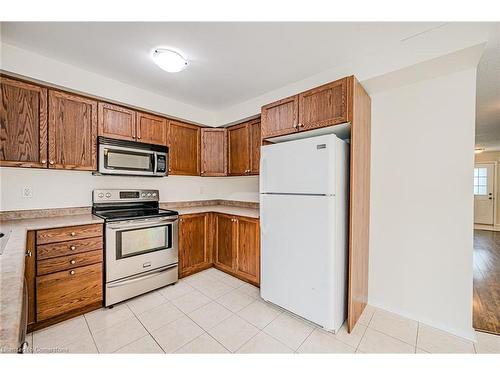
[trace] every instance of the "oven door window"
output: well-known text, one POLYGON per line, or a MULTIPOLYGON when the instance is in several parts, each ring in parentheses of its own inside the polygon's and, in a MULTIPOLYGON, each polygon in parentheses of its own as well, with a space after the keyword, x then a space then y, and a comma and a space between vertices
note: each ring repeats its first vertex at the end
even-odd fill
POLYGON ((106 149, 104 152, 104 163, 106 169, 125 170, 150 171, 151 173, 154 169, 154 154, 150 153, 145 153, 111 149, 106 149))
POLYGON ((134 229, 120 230, 116 232, 116 258, 120 259, 134 256, 156 251, 167 249, 172 247, 172 224, 164 225, 144 228, 134 229))

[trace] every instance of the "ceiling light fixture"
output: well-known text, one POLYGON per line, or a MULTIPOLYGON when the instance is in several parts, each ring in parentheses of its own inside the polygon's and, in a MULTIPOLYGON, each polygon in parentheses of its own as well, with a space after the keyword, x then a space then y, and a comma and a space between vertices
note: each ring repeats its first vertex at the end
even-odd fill
POLYGON ((170 49, 161 48, 157 48, 152 52, 152 57, 155 63, 162 69, 168 72, 173 73, 182 71, 188 65, 188 61, 179 53, 170 49))

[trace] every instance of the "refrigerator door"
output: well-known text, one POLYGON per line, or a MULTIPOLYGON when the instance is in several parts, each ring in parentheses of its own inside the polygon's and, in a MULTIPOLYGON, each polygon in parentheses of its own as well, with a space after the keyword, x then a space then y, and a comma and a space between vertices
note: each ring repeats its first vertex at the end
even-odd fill
POLYGON ((317 196, 271 195, 261 194, 261 297, 323 327, 328 330, 335 331, 342 325, 345 315, 345 283, 345 249, 336 250, 336 239, 341 238, 340 232, 344 230, 342 223, 337 223, 335 217, 336 197, 317 196))
POLYGON ((327 135, 280 143, 266 146, 261 149, 260 182, 260 193, 314 194, 335 195, 335 161, 338 150, 338 143, 342 142, 334 135, 327 135))

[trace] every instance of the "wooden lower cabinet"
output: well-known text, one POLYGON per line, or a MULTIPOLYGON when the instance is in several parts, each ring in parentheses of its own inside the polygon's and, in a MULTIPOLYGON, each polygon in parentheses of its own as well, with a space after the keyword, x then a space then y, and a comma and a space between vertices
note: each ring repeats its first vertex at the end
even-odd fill
POLYGON ((85 266, 37 277, 36 285, 37 295, 36 299, 37 303, 37 321, 43 321, 86 306, 91 305, 102 300, 102 263, 97 263, 93 265, 85 266))
POLYGON ((216 217, 215 266, 220 269, 232 275, 255 285, 260 285, 260 242, 259 219, 222 214, 215 214, 216 217))
POLYGON ((197 214, 181 215, 179 221, 179 239, 178 243, 179 251, 179 277, 184 277, 208 268, 212 266, 212 248, 211 243, 212 213, 201 213, 197 214))
POLYGON ((236 244, 235 242, 237 233, 236 232, 236 217, 229 215, 216 213, 215 223, 216 221, 215 234, 215 247, 216 251, 215 258, 215 263, 220 269, 231 272, 234 270, 236 255, 236 244))
POLYGON ((237 217, 237 240, 235 268, 235 272, 243 278, 256 284, 259 284, 260 280, 260 247, 259 224, 259 220, 245 217, 237 217))
POLYGON ((28 330, 33 331, 98 308, 102 306, 103 280, 103 224, 91 224, 70 227, 32 231, 28 232, 25 268, 25 277, 28 289, 28 330))
POLYGON ((259 219, 212 212, 186 215, 180 215, 179 232, 179 278, 184 277, 214 266, 218 269, 257 286, 260 284, 260 240, 259 219))

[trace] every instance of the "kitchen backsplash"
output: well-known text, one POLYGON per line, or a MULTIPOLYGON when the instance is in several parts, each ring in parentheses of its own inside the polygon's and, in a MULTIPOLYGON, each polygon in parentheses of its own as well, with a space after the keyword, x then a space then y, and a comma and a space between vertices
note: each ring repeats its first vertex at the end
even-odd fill
POLYGON ((89 207, 92 203, 92 189, 128 188, 158 189, 160 193, 160 201, 166 202, 195 201, 217 199, 253 202, 259 202, 258 191, 259 187, 258 176, 230 177, 219 178, 215 177, 180 176, 170 176, 161 178, 109 176, 93 176, 91 172, 38 169, 8 168, 4 167, 0 169, 0 211, 27 210, 75 207, 89 207), (31 193, 31 197, 22 197, 27 187, 31 193))

